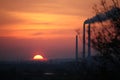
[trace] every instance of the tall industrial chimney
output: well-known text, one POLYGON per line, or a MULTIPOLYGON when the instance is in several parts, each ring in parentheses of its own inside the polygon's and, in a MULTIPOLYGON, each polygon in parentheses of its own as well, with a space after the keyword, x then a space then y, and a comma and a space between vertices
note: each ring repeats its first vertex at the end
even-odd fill
POLYGON ((88 49, 88 53, 87 58, 90 59, 91 57, 91 36, 90 29, 90 25, 92 21, 89 19, 88 19, 84 21, 83 28, 83 59, 85 59, 86 48, 85 50, 86 46, 85 43, 86 45, 86 39, 85 38, 86 34, 85 30, 86 32, 86 27, 85 29, 87 23, 88 25, 88 33, 87 31, 88 35, 88 47, 87 45, 88 49))
POLYGON ((91 63, 91 33, 90 28, 91 26, 90 25, 92 22, 92 20, 88 19, 84 21, 83 28, 83 60, 85 57, 85 52, 86 52, 85 48, 86 48, 85 44, 86 42, 85 37, 86 33, 85 35, 86 28, 85 30, 86 24, 88 24, 88 33, 87 31, 88 35, 88 44, 87 48, 88 46, 88 51, 87 58, 90 63, 91 63))
POLYGON ((78 46, 78 42, 80 31, 80 29, 77 29, 75 30, 77 34, 76 35, 76 45, 75 58, 77 64, 78 62, 78 58, 79 60, 78 54, 79 50, 78 49, 79 44, 78 46))
POLYGON ((76 36, 76 55, 75 53, 76 59, 76 64, 78 61, 78 33, 76 36))
POLYGON ((90 61, 91 55, 91 37, 90 26, 90 22, 88 25, 88 57, 87 57, 90 61))
POLYGON ((84 60, 85 58, 85 22, 83 25, 83 55, 82 56, 84 60))

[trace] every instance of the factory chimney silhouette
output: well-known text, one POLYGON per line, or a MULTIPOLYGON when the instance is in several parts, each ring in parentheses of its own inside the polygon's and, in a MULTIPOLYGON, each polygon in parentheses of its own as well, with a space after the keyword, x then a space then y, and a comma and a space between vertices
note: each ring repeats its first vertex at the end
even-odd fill
POLYGON ((78 54, 79 50, 78 49, 78 42, 79 44, 78 40, 79 40, 80 29, 77 29, 75 30, 77 34, 76 35, 76 47, 75 58, 77 64, 78 62, 78 58, 79 60, 78 54))
POLYGON ((88 52, 87 57, 90 62, 91 54, 91 31, 90 33, 91 24, 97 22, 102 22, 110 19, 113 20, 116 16, 119 17, 119 15, 120 14, 116 13, 120 11, 120 9, 116 7, 114 7, 108 11, 104 13, 100 13, 96 15, 91 18, 84 21, 83 26, 83 60, 86 56, 85 57, 86 51, 86 44, 85 46, 86 42, 86 38, 85 40, 86 34, 86 28, 85 28, 87 23, 88 26, 87 27, 88 29, 88 33, 87 31, 88 35, 88 52))

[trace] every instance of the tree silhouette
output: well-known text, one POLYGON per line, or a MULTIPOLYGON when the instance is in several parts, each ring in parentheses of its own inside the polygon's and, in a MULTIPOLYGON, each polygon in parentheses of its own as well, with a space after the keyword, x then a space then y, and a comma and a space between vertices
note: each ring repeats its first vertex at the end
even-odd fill
POLYGON ((120 10, 119 1, 117 0, 111 0, 112 5, 111 3, 111 5, 107 4, 106 0, 101 0, 100 3, 99 9, 96 4, 95 6, 94 4, 93 10, 95 11, 96 15, 103 14, 104 14, 107 19, 106 20, 102 20, 98 15, 98 18, 99 22, 95 22, 92 24, 91 33, 92 34, 91 37, 92 47, 96 50, 97 50, 100 55, 101 56, 105 58, 103 59, 107 59, 111 61, 111 62, 117 64, 115 63, 119 64, 118 63, 120 64, 120 10))

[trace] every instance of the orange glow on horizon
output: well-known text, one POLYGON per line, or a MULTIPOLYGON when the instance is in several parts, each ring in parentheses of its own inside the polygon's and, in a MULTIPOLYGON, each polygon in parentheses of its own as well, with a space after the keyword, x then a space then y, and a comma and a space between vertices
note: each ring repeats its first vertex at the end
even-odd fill
MULTIPOLYGON (((6 0, 0 0, 0 47, 2 47, 0 51, 0 60, 4 59, 7 60, 23 60, 28 60, 38 62, 46 62, 50 60, 50 59, 65 58, 75 57, 73 56, 74 50, 74 42, 76 33, 75 30, 79 28, 81 32, 80 33, 80 39, 82 38, 83 24, 86 19, 90 18, 94 15, 92 8, 93 3, 98 2, 100 1, 98 0, 89 0, 89 3, 88 0, 21 0, 23 1, 17 0, 12 0, 14 1, 6 0), (16 58, 17 55, 20 58, 16 58)), ((81 40, 79 45, 81 49, 82 44, 81 40)))

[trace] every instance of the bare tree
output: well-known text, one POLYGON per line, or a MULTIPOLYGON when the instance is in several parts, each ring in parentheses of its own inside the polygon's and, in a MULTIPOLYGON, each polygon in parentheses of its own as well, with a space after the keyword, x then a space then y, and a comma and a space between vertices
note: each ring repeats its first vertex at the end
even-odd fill
POLYGON ((95 22, 91 25, 94 27, 91 28, 91 32, 92 36, 91 39, 92 43, 92 47, 100 53, 100 55, 107 59, 111 60, 114 63, 118 62, 119 64, 120 62, 119 63, 120 59, 120 10, 119 1, 117 0, 111 0, 111 5, 107 4, 106 0, 101 0, 100 3, 99 9, 95 4, 93 8, 97 16, 98 15, 101 13, 105 15, 108 19, 104 20, 100 20, 102 19, 98 16, 99 22, 95 22))

